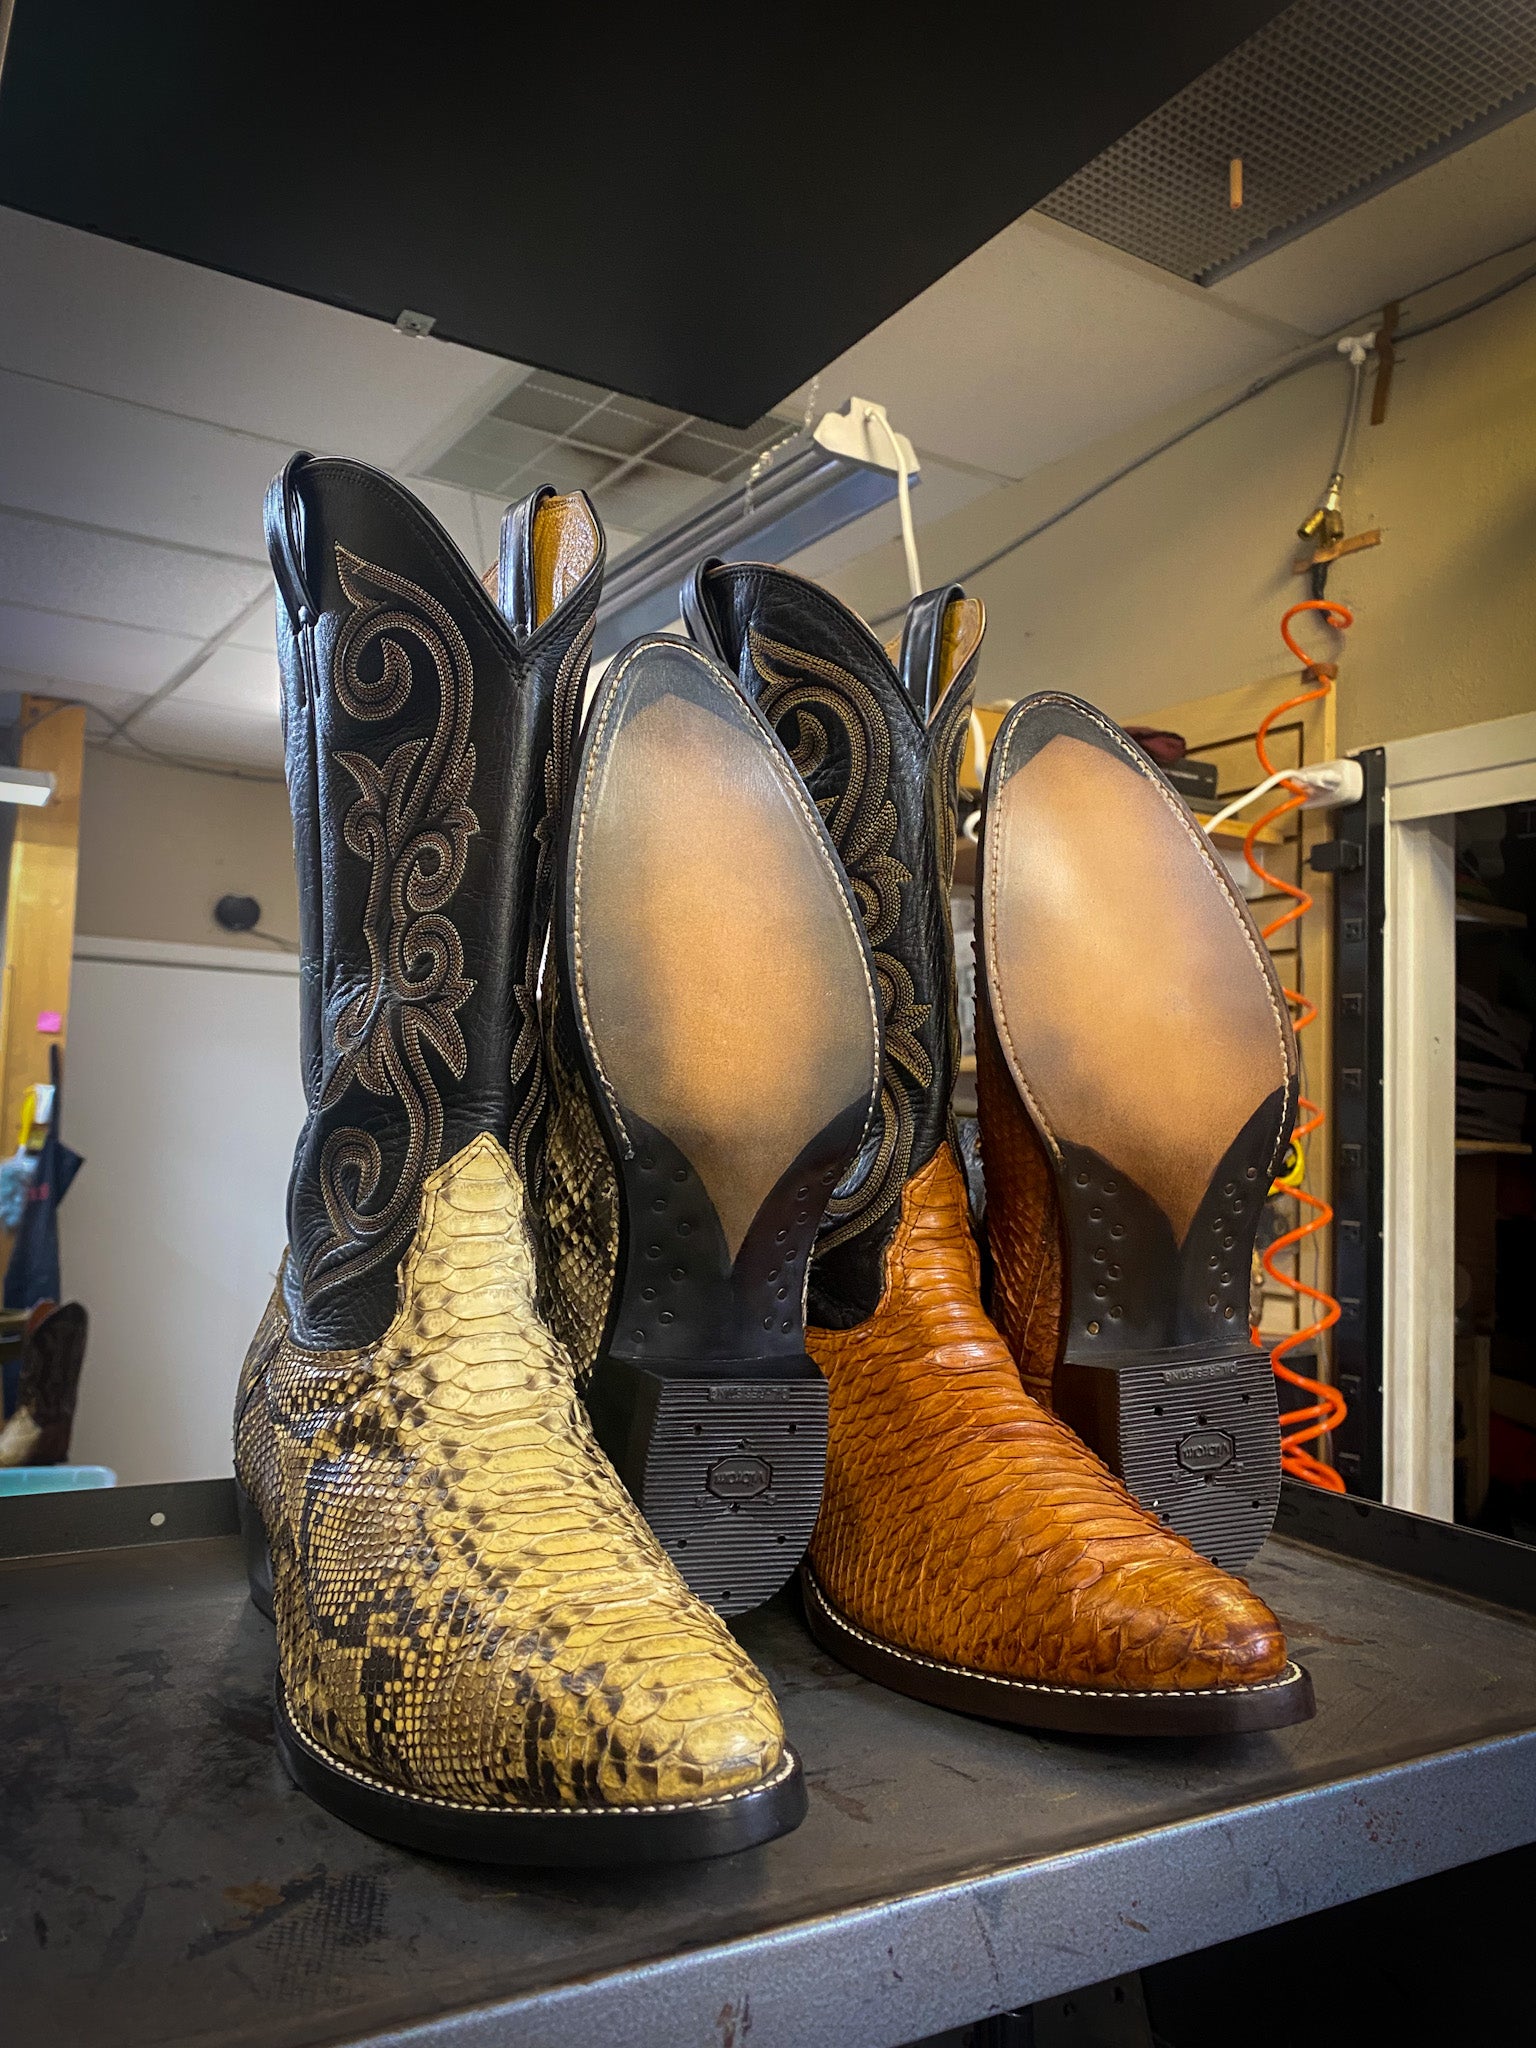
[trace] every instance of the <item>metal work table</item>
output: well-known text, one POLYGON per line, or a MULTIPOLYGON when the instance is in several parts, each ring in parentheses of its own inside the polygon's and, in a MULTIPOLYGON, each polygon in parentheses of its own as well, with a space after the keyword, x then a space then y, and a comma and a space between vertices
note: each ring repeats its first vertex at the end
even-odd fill
MULTIPOLYGON (((228 1482, 26 1502, 31 1517, 0 1517, 0 1551, 53 1551, 0 1565, 0 1999, 10 2039, 109 2048, 157 2044, 444 2043, 444 2048, 613 2043, 625 2048, 884 2048, 1536 1839, 1536 1624, 1523 1615, 1290 1539, 1271 1542, 1251 1573, 1316 1678, 1317 1720, 1273 1735, 1161 1744, 1042 1738, 932 1710, 861 1681, 815 1649, 787 1602, 748 1618, 740 1633, 772 1681, 811 1782, 810 1819, 790 1838, 715 1864, 612 1874, 490 1870, 423 1859, 357 1835, 292 1789, 275 1758, 269 1726, 273 1633, 246 1600, 232 1518, 228 1482)), ((1289 1528, 1515 1598, 1529 1556, 1485 1540, 1448 1531, 1288 1490, 1289 1528)))

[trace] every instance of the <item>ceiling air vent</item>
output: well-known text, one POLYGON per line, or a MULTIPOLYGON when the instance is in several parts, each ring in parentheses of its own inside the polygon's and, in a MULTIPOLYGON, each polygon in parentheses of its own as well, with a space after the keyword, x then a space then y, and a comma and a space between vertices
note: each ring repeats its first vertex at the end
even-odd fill
POLYGON ((745 430, 722 426, 549 372, 534 370, 431 465, 429 476, 508 501, 546 482, 560 491, 589 490, 609 531, 611 552, 616 555, 642 537, 670 523, 745 475, 763 451, 788 441, 800 430, 797 422, 769 415, 745 430))
POLYGON ((1536 6, 1521 0, 1300 0, 1039 203, 1038 212, 1190 280, 1212 283, 1536 105, 1536 6), (1241 206, 1233 207, 1229 178, 1233 158, 1241 159, 1241 206))

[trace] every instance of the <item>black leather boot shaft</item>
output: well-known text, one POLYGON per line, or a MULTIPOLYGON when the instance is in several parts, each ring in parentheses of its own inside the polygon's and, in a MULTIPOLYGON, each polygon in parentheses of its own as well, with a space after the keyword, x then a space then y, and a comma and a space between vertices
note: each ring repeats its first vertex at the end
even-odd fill
POLYGON ((884 1251, 898 1222, 903 1187, 947 1136, 959 1045, 949 896, 956 839, 958 763, 968 732, 977 661, 972 647, 945 688, 946 614, 962 593, 955 586, 917 598, 909 610, 898 667, 861 619, 827 592, 790 572, 764 565, 704 562, 683 590, 683 614, 691 634, 720 658, 777 729, 812 793, 848 874, 872 949, 885 1019, 879 1110, 856 1163, 837 1191, 817 1244, 810 1291, 810 1322, 845 1329, 871 1315, 882 1297, 884 1251))
POLYGON ((399 1260, 415 1232, 424 1177, 483 1131, 507 1146, 526 1182, 536 1156, 543 1090, 535 985, 549 912, 538 855, 553 833, 549 766, 556 695, 580 697, 602 572, 600 540, 576 585, 541 624, 534 619, 533 535, 542 491, 510 517, 503 555, 526 599, 507 621, 439 523, 392 478, 354 462, 298 455, 271 486, 265 516, 276 580, 285 742, 300 897, 301 1052, 308 1109, 290 1180, 285 1288, 295 1339, 312 1348, 350 1348, 378 1339, 394 1314, 399 1260))

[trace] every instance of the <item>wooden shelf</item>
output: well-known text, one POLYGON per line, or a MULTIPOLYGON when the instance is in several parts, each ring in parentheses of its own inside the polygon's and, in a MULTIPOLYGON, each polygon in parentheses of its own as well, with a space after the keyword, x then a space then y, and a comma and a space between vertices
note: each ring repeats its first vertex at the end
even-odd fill
POLYGON ((1457 1138, 1454 1143, 1457 1156, 1501 1155, 1518 1156, 1529 1156, 1533 1149, 1532 1144, 1516 1141, 1494 1141, 1463 1139, 1457 1138))

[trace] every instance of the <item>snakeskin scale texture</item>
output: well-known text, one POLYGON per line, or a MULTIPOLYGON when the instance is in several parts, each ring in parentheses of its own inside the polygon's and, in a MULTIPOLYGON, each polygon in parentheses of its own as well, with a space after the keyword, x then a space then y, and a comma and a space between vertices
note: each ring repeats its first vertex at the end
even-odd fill
POLYGON ((808 1347, 830 1382, 830 1441, 826 1491, 810 1555, 816 1582, 839 1611, 885 1643, 989 1675, 1088 1688, 1177 1691, 1263 1682, 1283 1672, 1287 1658, 1280 1624, 1261 1601, 1149 1516, 1078 1438, 1023 1390, 1016 1365, 979 1304, 979 1258, 968 1226, 965 1184, 946 1142, 908 1184, 887 1258, 885 1295, 875 1315, 854 1330, 808 1330, 808 1347))
POLYGON ((581 1076, 575 1070, 552 1023, 546 1042, 546 1063, 553 1103, 545 1139, 541 1243, 545 1306, 550 1326, 573 1361, 579 1384, 586 1385, 600 1348, 617 1270, 619 1242, 618 1186, 614 1167, 581 1076))
POLYGON ((566 1355, 537 1318, 522 1188, 503 1147, 483 1134, 426 1179, 419 1229, 402 1264, 398 1314, 379 1343, 355 1351, 310 1352, 292 1344, 280 1287, 258 1331, 243 1372, 236 1469, 265 1521, 271 1546, 283 1692, 297 1728, 329 1756, 398 1790, 473 1807, 644 1807, 713 1798, 762 1783, 782 1760, 782 1725, 767 1685, 717 1617, 687 1591, 594 1442, 566 1355))
POLYGON ((1052 1164, 1006 1066, 984 988, 978 986, 976 1016, 977 1084, 981 1155, 987 1193, 987 1240, 993 1262, 991 1317, 1012 1354, 1027 1392, 1048 1408, 1052 1405, 1054 1375, 1060 1348, 1065 1282, 1060 1210, 1052 1164))

